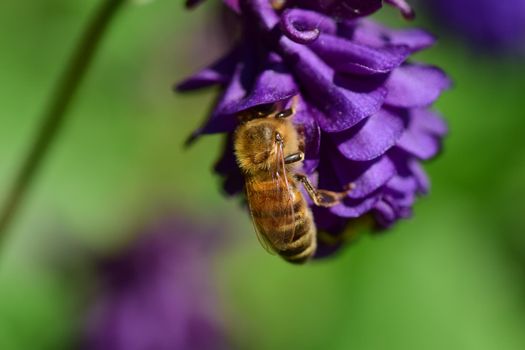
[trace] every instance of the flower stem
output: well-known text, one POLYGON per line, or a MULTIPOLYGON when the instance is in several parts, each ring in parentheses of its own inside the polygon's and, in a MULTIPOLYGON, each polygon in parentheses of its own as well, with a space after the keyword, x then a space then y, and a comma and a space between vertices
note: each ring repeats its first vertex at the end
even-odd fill
POLYGON ((57 84, 46 108, 43 113, 41 123, 35 138, 24 159, 6 199, 5 205, 0 213, 0 241, 5 237, 10 225, 13 221, 37 173, 45 158, 49 153, 51 144, 57 137, 61 128, 64 123, 66 114, 77 91, 89 67, 112 20, 125 0, 101 0, 101 3, 86 26, 57 84))

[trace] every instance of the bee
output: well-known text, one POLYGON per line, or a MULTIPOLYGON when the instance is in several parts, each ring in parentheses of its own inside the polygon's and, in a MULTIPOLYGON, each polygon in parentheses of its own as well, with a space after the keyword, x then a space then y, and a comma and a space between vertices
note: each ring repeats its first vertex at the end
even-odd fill
POLYGON ((306 263, 314 254, 317 246, 316 229, 312 213, 300 189, 301 183, 316 206, 330 207, 339 203, 352 188, 352 184, 348 185, 345 192, 335 192, 316 189, 306 175, 299 172, 305 154, 300 150, 300 141, 298 133, 291 119, 295 113, 296 99, 290 109, 275 110, 275 106, 267 110, 254 109, 243 112, 239 117, 240 122, 234 134, 234 150, 237 162, 245 180, 245 188, 247 203, 258 239, 266 250, 276 253, 289 262, 299 264, 306 263))

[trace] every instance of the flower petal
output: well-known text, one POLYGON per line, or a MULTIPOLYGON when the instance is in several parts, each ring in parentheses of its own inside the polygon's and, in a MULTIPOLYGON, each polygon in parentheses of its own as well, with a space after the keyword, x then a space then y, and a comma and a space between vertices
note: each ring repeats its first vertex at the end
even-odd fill
POLYGON ((397 143, 397 147, 398 147, 422 160, 427 160, 432 158, 439 152, 440 148, 440 143, 439 139, 435 137, 422 132, 420 132, 409 129, 405 132, 401 138, 397 143))
POLYGON ((260 73, 254 72, 254 62, 243 62, 238 65, 229 84, 226 88, 218 102, 205 126, 195 132, 194 137, 198 134, 206 134, 233 131, 238 122, 236 115, 240 112, 258 105, 274 103, 281 101, 287 100, 298 93, 297 87, 291 75, 287 73, 281 62, 274 61, 270 62, 270 57, 268 60, 265 64, 266 69, 260 73))
POLYGON ((408 213, 405 215, 410 215, 406 208, 411 208, 414 203, 416 199, 416 192, 398 192, 392 191, 388 186, 385 191, 386 198, 393 203, 395 202, 396 206, 398 207, 400 212, 408 213))
POLYGON ((430 105, 438 98, 442 91, 450 87, 451 82, 444 72, 438 68, 430 66, 415 64, 407 64, 396 69, 392 72, 386 84, 388 90, 388 94, 385 101, 386 104, 397 107, 408 108, 424 107, 430 105))
POLYGON ((340 37, 326 34, 321 34, 317 40, 309 45, 312 50, 337 72, 342 72, 362 75, 387 73, 399 66, 406 60, 410 53, 409 47, 402 45, 387 45, 377 48, 353 42, 340 37))
POLYGON ((286 36, 297 43, 306 44, 314 41, 318 38, 320 33, 335 34, 337 29, 336 23, 332 19, 314 11, 294 8, 295 9, 286 9, 281 16, 281 29, 286 36))
MULTIPOLYGON (((345 197, 342 203, 330 208, 323 208, 313 207, 313 213, 317 221, 319 216, 326 216, 325 212, 328 212, 339 217, 352 218, 358 217, 370 210, 378 199, 378 194, 377 192, 363 198, 355 198, 345 197)), ((335 173, 336 170, 331 163, 324 158, 320 158, 322 163, 319 168, 319 175, 318 188, 328 190, 341 191, 344 185, 343 184, 348 184, 348 182, 342 182, 335 173)))
POLYGON ((418 186, 418 190, 417 188, 419 194, 427 194, 430 188, 430 181, 426 173, 423 169, 418 161, 414 159, 413 159, 408 162, 408 167, 413 174, 418 186))
POLYGON ((304 148, 305 158, 303 162, 303 171, 307 174, 312 174, 318 166, 319 162, 319 152, 321 136, 321 132, 317 122, 320 112, 315 107, 311 106, 304 101, 301 97, 297 107, 297 111, 294 117, 293 121, 297 128, 300 135, 304 141, 304 148))
POLYGON ((394 176, 389 182, 385 188, 384 191, 385 196, 389 197, 390 200, 395 202, 399 207, 407 207, 412 206, 415 200, 415 197, 417 185, 415 179, 412 177, 408 177, 404 178, 399 176, 394 176))
POLYGON ((243 65, 239 64, 229 84, 219 99, 215 107, 213 112, 203 127, 197 130, 193 134, 193 138, 194 138, 202 134, 209 134, 225 132, 230 132, 234 130, 238 122, 236 116, 232 114, 226 114, 223 112, 228 106, 233 105, 243 98, 246 94, 246 90, 241 81, 242 79, 243 65))
POLYGON ((404 45, 408 47, 412 53, 428 48, 434 44, 436 40, 434 36, 423 30, 414 28, 410 29, 393 29, 387 28, 371 20, 361 20, 356 23, 348 21, 341 23, 341 34, 352 40, 365 45, 369 45, 375 47, 381 47, 388 44, 393 45, 404 45))
POLYGON ((371 210, 379 198, 377 196, 373 196, 368 198, 362 199, 353 199, 345 198, 343 203, 330 208, 330 212, 339 216, 347 218, 356 218, 371 210))
POLYGON ((363 78, 338 75, 310 50, 306 47, 295 43, 286 38, 281 38, 281 46, 286 56, 287 61, 292 65, 297 77, 301 82, 307 94, 307 98, 316 104, 319 109, 324 112, 318 121, 322 130, 329 132, 336 132, 346 130, 365 118, 373 114, 379 109, 383 102, 387 91, 383 86, 383 77, 371 78, 363 78))
POLYGON ((218 84, 226 84, 230 79, 240 58, 240 48, 236 48, 222 58, 217 61, 213 64, 181 82, 174 88, 180 92, 198 89, 218 84))
POLYGON ((397 216, 394 210, 390 204, 383 200, 381 200, 374 204, 374 217, 379 227, 385 228, 390 226, 397 220, 397 216))
MULTIPOLYGON (((362 198, 369 195, 387 183, 395 174, 395 169, 393 164, 388 157, 383 157, 378 161, 371 164, 363 174, 351 181, 355 186, 353 190, 349 193, 348 197, 353 198, 362 198)), ((340 174, 340 181, 344 181, 343 183, 350 183, 345 181, 348 177, 344 177, 344 174, 340 174)), ((350 175, 351 175, 351 172, 346 172, 350 175)))
POLYGON ((331 138, 335 141, 340 152, 348 159, 358 161, 366 161, 374 159, 382 155, 389 149, 394 146, 403 133, 405 127, 402 117, 397 113, 392 110, 381 109, 380 111, 362 122, 362 126, 357 126, 344 132, 331 134, 331 138))
POLYGON ((445 136, 448 132, 448 127, 446 123, 442 117, 437 113, 428 109, 415 109, 410 112, 412 117, 420 122, 421 128, 431 134, 439 137, 445 136))
POLYGON ((389 227, 393 224, 399 219, 403 218, 407 218, 412 215, 412 211, 411 206, 405 206, 401 205, 394 199, 386 194, 381 200, 377 202, 374 208, 374 215, 377 224, 380 229, 385 229, 389 227))
POLYGON ((382 6, 382 0, 314 0, 311 2, 315 3, 314 8, 331 15, 340 18, 352 19, 363 16, 367 16, 379 10, 382 6))
POLYGON ((418 186, 415 178, 411 176, 406 177, 397 175, 390 179, 387 185, 388 189, 389 189, 400 194, 404 194, 413 193, 416 191, 418 186))
POLYGON ((324 189, 340 191, 351 183, 354 185, 354 189, 346 196, 353 199, 364 198, 380 188, 388 182, 396 173, 393 162, 387 157, 383 157, 374 161, 362 162, 351 161, 347 159, 336 150, 330 151, 325 146, 323 154, 328 159, 322 159, 323 164, 319 168, 319 186, 324 189))
POLYGON ((412 209, 413 201, 415 197, 413 195, 407 196, 410 198, 404 198, 401 200, 398 198, 396 198, 388 193, 387 192, 383 198, 383 200, 392 206, 398 218, 409 218, 412 214, 412 209), (402 203, 409 203, 405 204, 402 203))
POLYGON ((292 76, 287 72, 282 63, 278 62, 269 62, 264 65, 266 68, 257 77, 252 87, 248 90, 249 92, 244 96, 235 100, 232 100, 218 109, 218 113, 223 114, 235 114, 258 105, 274 103, 285 100, 290 98, 298 93, 298 89, 292 76))
POLYGON ((439 123, 439 119, 433 118, 435 116, 429 113, 423 113, 420 111, 416 113, 412 112, 408 128, 397 142, 397 146, 407 152, 408 152, 417 157, 424 160, 434 157, 441 150, 441 136, 438 132, 444 131, 442 123, 439 123))

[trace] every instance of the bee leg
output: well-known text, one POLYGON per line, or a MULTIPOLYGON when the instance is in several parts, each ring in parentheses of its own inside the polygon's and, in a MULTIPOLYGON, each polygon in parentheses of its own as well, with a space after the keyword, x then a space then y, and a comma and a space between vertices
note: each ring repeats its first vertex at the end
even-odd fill
POLYGON ((284 158, 285 164, 290 164, 302 161, 304 160, 304 153, 302 152, 297 152, 289 155, 284 158))
POLYGON ((331 207, 336 205, 340 203, 349 192, 353 189, 354 185, 349 183, 346 190, 342 192, 335 192, 333 191, 316 189, 311 182, 307 176, 303 174, 295 174, 296 179, 302 183, 310 197, 315 205, 323 207, 331 207))

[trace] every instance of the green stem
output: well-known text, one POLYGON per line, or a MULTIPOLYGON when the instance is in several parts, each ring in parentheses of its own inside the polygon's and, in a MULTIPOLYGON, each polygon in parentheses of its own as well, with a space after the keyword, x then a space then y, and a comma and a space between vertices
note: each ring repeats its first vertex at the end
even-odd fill
POLYGON ((102 2, 87 25, 71 56, 53 93, 48 106, 44 111, 40 127, 15 179, 6 199, 5 205, 0 213, 0 240, 4 238, 20 207, 35 177, 45 158, 49 153, 52 143, 57 137, 61 128, 64 123, 66 114, 77 91, 91 64, 103 37, 112 20, 125 0, 101 0, 102 2))

